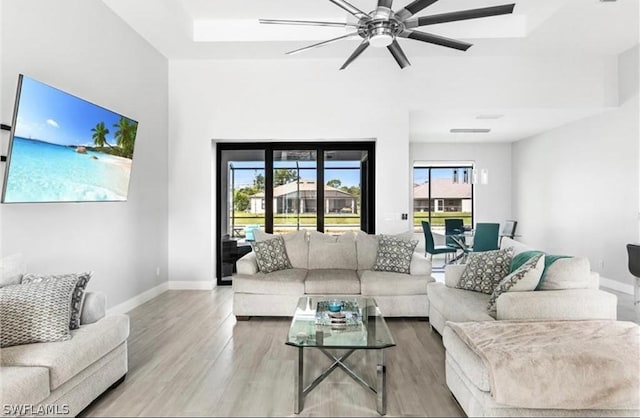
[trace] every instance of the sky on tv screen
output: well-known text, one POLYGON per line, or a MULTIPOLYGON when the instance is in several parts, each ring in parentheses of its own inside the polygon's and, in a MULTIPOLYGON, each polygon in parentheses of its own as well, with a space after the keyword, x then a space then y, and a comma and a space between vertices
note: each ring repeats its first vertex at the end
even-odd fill
POLYGON ((4 185, 3 202, 10 203, 76 201, 123 201, 127 199, 132 160, 138 122, 23 75, 9 161, 4 185))

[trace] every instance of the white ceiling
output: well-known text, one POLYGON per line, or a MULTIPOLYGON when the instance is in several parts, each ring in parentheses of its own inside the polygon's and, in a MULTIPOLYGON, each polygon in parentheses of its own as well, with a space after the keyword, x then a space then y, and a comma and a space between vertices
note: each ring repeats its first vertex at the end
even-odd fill
MULTIPOLYGON (((327 0, 101 0, 169 60, 194 59, 281 59, 285 60, 339 58, 347 58, 359 43, 358 39, 343 41, 299 54, 287 56, 284 52, 344 34, 345 30, 325 27, 262 25, 257 23, 258 18, 351 21, 352 17, 327 0)), ((639 43, 639 0, 618 0, 614 2, 602 2, 598 0, 441 0, 421 12, 419 16, 516 2, 515 14, 429 26, 426 31, 469 41, 475 44, 467 53, 405 39, 399 40, 408 57, 483 56, 553 56, 616 55, 639 43)), ((559 109, 476 109, 429 111, 414 108, 410 115, 410 132, 412 141, 476 141, 487 142, 514 141, 593 114, 607 109, 583 109, 578 107, 559 109), (486 127, 493 129, 489 134, 450 135, 448 129, 454 127, 486 127), (489 113, 504 114, 501 119, 478 121, 475 116, 489 113)), ((370 48, 359 59, 390 59, 386 50, 370 48)), ((375 8, 376 0, 350 0, 353 5, 367 12, 375 8)), ((398 11, 411 0, 394 0, 393 9, 398 11)))

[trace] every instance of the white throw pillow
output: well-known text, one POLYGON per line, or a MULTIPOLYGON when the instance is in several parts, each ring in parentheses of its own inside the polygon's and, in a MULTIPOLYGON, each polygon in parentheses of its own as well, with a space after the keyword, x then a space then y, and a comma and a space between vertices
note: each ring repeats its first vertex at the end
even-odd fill
POLYGON ((571 257, 559 259, 552 263, 546 270, 542 281, 539 290, 583 289, 590 287, 590 264, 588 259, 584 257, 571 257))
POLYGON ((358 270, 371 270, 376 261, 378 245, 378 236, 372 234, 368 234, 362 231, 358 231, 356 238, 357 259, 358 265, 358 270))
POLYGON ((496 310, 496 301, 501 294, 508 292, 533 291, 537 286, 544 270, 544 254, 539 254, 532 257, 520 267, 502 279, 493 292, 489 300, 488 311, 493 314, 496 310))
POLYGON ((331 235, 322 233, 315 231, 310 231, 309 242, 309 269, 343 269, 356 270, 358 266, 356 251, 356 235, 352 232, 347 232, 341 235, 331 235))
POLYGON ((21 254, 14 254, 1 258, 0 259, 0 287, 17 284, 21 283, 22 278, 26 271, 26 266, 21 254))

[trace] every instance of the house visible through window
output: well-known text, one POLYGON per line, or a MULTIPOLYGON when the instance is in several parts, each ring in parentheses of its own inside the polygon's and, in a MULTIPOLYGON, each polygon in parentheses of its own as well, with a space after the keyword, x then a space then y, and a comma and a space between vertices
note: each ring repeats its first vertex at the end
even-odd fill
POLYGON ((438 231, 444 231, 445 219, 463 219, 465 227, 471 227, 473 223, 473 186, 471 182, 473 165, 438 166, 416 165, 413 171, 413 212, 414 231, 422 232, 422 221, 428 221, 432 229, 438 231))
POLYGON ((330 234, 361 230, 370 233, 375 233, 374 193, 375 175, 375 142, 329 143, 217 143, 217 208, 216 212, 218 240, 218 266, 228 265, 225 272, 218 267, 218 279, 230 276, 233 266, 233 257, 225 257, 224 248, 245 247, 254 239, 253 231, 260 229, 270 233, 285 233, 300 230, 315 230, 330 234))

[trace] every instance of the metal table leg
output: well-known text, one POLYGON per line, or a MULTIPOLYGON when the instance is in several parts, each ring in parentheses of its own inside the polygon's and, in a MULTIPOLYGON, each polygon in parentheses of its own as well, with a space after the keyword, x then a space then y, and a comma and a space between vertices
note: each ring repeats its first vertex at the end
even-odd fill
POLYGON ((383 349, 378 350, 379 354, 379 359, 377 367, 377 386, 376 390, 377 410, 378 413, 383 416, 386 415, 387 405, 386 380, 386 369, 384 351, 383 349))
POLYGON ((304 366, 304 361, 303 348, 299 346, 298 351, 297 373, 295 375, 295 388, 296 392, 295 399, 294 410, 295 414, 299 414, 304 407, 304 380, 303 376, 304 366))

